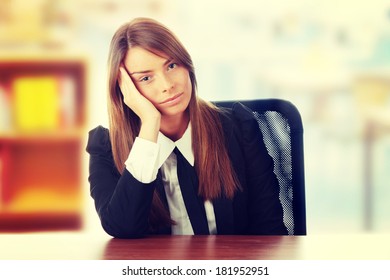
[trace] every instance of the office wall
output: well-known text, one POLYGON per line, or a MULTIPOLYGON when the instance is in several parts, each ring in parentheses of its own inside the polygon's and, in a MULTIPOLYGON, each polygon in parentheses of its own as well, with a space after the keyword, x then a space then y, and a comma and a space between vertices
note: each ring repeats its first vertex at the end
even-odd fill
MULTIPOLYGON (((226 99, 283 98, 292 101, 301 112, 305 130, 305 154, 308 232, 390 231, 390 188, 388 188, 390 164, 390 6, 387 1, 329 1, 321 0, 281 1, 258 1, 252 0, 230 1, 130 0, 28 1, 29 9, 18 9, 27 5, 24 1, 1 1, 0 41, 1 53, 14 52, 16 47, 33 53, 42 48, 57 48, 83 55, 88 62, 87 130, 99 124, 107 126, 106 105, 106 64, 109 41, 118 26, 136 16, 149 16, 161 21, 171 28, 179 37, 192 55, 195 65, 199 86, 199 95, 208 100, 226 99)), ((86 154, 83 160, 85 164, 86 228, 99 228, 98 222, 88 191, 86 176, 88 159, 86 154)))

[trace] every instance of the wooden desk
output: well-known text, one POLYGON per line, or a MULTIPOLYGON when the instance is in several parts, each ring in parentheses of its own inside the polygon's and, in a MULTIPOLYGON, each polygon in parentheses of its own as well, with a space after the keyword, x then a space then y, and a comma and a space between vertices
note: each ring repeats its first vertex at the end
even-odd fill
POLYGON ((240 260, 251 259, 296 259, 300 240, 300 237, 276 236, 189 236, 162 236, 157 237, 133 240, 113 239, 108 242, 103 257, 105 259, 160 259, 197 260, 202 259, 211 260, 236 259, 240 260))
POLYGON ((164 236, 133 240, 113 239, 108 242, 103 255, 103 259, 155 259, 162 260, 167 259, 190 260, 224 260, 228 259, 237 260, 252 260, 261 259, 270 260, 329 259, 333 260, 342 259, 385 259, 390 260, 390 235, 319 235, 312 236, 307 236, 164 236))
POLYGON ((390 234, 355 234, 292 236, 159 236, 140 239, 114 239, 100 232, 85 233, 81 232, 65 233, 0 234, 0 260, 29 260, 33 259, 44 260, 98 260, 105 259, 120 260, 135 259, 142 260, 151 259, 198 260, 202 259, 211 260, 254 260, 258 259, 273 260, 340 260, 344 259, 357 260, 390 260, 390 234))

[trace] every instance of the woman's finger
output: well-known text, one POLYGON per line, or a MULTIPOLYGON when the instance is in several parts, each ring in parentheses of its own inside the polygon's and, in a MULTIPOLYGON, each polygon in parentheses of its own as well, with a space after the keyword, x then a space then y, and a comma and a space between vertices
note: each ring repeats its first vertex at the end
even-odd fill
POLYGON ((119 85, 122 91, 122 94, 128 94, 132 91, 137 90, 134 84, 126 70, 123 66, 120 66, 119 69, 119 78, 118 76, 119 85))

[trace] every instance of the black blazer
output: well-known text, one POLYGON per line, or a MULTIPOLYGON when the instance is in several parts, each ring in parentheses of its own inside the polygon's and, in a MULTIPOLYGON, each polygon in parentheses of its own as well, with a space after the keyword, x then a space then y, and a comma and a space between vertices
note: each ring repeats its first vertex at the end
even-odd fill
MULTIPOLYGON (((283 212, 279 197, 279 186, 273 170, 273 161, 266 150, 258 124, 251 111, 238 102, 232 109, 221 112, 221 119, 228 151, 233 167, 241 184, 242 191, 238 192, 232 200, 222 197, 213 201, 215 215, 218 234, 238 234, 281 235, 288 234, 283 222, 283 212)), ((148 220, 154 188, 163 189, 163 184, 160 176, 154 181, 148 184, 144 184, 135 179, 127 169, 121 175, 114 165, 108 129, 99 126, 89 132, 89 138, 86 150, 90 154, 89 177, 91 195, 95 202, 95 206, 103 227, 108 234, 120 238, 133 238, 150 234, 148 220)), ((170 234, 170 227, 159 231, 160 234, 170 234)))

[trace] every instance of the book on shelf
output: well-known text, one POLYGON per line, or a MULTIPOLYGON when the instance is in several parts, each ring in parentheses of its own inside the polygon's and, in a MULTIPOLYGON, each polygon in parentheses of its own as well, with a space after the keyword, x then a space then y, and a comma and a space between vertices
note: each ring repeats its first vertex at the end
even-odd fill
POLYGON ((80 207, 80 197, 78 193, 74 192, 67 192, 68 186, 64 186, 62 190, 53 188, 54 187, 43 184, 39 184, 35 185, 26 185, 21 189, 13 194, 12 200, 3 207, 4 211, 15 213, 30 213, 34 212, 43 213, 51 213, 60 212, 64 213, 77 212, 80 207))
POLYGON ((11 113, 10 106, 9 95, 5 88, 6 87, 4 87, 0 85, 0 133, 5 131, 9 131, 11 128, 11 113))
POLYGON ((11 152, 5 146, 0 144, 0 211, 4 210, 4 205, 8 202, 10 198, 9 195, 8 182, 9 170, 11 162, 11 157, 9 152, 11 152))
POLYGON ((17 129, 22 130, 31 130, 54 129, 58 127, 59 123, 59 111, 58 82, 55 77, 47 76, 42 76, 38 77, 19 77, 14 79, 13 84, 13 99, 15 123, 17 129))
POLYGON ((74 77, 66 75, 59 78, 60 86, 60 112, 61 126, 65 128, 69 128, 73 127, 76 123, 76 116, 77 112, 76 105, 77 107, 76 101, 77 103, 76 96, 76 85, 74 77))
POLYGON ((2 148, 0 145, 0 212, 2 211, 3 205, 3 187, 4 189, 3 182, 3 159, 2 152, 2 148))
POLYGON ((51 76, 44 76, 18 77, 13 80, 12 89, 13 96, 14 122, 16 130, 31 131, 54 130, 60 128, 67 128, 71 127, 75 124, 76 112, 76 106, 75 101, 76 87, 74 78, 70 76, 53 75, 51 76))

